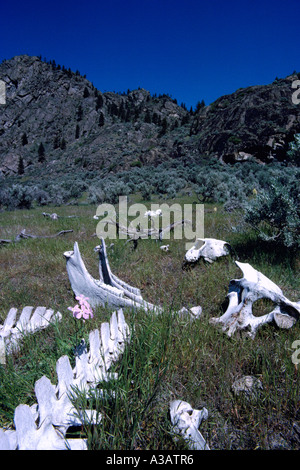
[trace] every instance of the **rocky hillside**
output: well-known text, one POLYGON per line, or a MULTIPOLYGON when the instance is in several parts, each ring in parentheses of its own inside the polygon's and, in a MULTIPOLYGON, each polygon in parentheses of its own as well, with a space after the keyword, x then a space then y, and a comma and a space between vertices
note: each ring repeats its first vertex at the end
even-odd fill
POLYGON ((294 140, 294 135, 300 132, 300 104, 294 104, 291 97, 295 91, 292 87, 292 82, 298 79, 298 73, 283 79, 276 79, 272 84, 263 86, 253 86, 246 88, 242 88, 230 95, 222 96, 213 103, 200 111, 195 118, 192 125, 191 132, 199 137, 199 153, 216 154, 226 162, 244 161, 252 155, 257 160, 266 162, 276 159, 280 161, 285 160, 289 142, 294 140))
POLYGON ((81 167, 95 172, 127 170, 136 166, 155 165, 169 159, 178 159, 182 162, 201 159, 203 155, 216 155, 226 162, 247 159, 252 155, 258 160, 285 159, 287 145, 300 130, 300 106, 292 103, 292 81, 299 77, 294 75, 265 86, 257 86, 241 89, 230 95, 222 97, 209 106, 198 106, 197 111, 188 111, 184 105, 179 106, 169 95, 151 96, 148 91, 141 89, 121 93, 99 91, 83 76, 55 63, 24 55, 0 63, 0 79, 6 83, 6 105, 0 105, 0 176, 18 175, 36 177, 72 172, 81 167))

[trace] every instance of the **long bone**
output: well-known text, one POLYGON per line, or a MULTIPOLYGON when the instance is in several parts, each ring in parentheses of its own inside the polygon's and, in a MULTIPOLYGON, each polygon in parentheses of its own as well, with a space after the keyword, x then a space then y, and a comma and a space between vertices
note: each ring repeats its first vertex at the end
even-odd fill
POLYGON ((208 415, 208 411, 205 407, 201 410, 194 410, 189 403, 179 400, 175 400, 170 403, 170 413, 171 421, 174 431, 182 436, 187 442, 190 450, 210 450, 208 445, 202 435, 198 429, 202 421, 207 419, 208 415))

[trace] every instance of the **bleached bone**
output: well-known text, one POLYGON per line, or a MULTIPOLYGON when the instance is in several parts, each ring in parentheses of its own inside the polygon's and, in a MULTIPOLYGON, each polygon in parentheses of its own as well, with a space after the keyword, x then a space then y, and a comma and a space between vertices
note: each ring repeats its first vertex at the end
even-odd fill
POLYGON ((135 309, 140 308, 153 311, 159 311, 160 309, 152 304, 147 302, 142 298, 138 289, 130 286, 119 279, 111 273, 107 260, 105 245, 102 240, 103 251, 99 247, 95 247, 99 252, 100 261, 99 266, 100 276, 100 280, 95 280, 88 272, 81 257, 77 241, 74 245, 74 251, 65 252, 66 264, 68 274, 72 289, 76 296, 81 294, 87 297, 91 306, 96 307, 97 305, 108 306, 114 308, 130 307, 135 309))
POLYGON ((169 245, 164 245, 160 246, 160 248, 161 250, 166 252, 169 251, 169 245))
POLYGON ((0 325, 0 363, 5 364, 5 353, 8 354, 12 352, 12 350, 17 350, 19 341, 21 340, 23 336, 45 328, 52 322, 61 320, 62 316, 60 312, 54 313, 54 309, 48 309, 45 307, 38 307, 34 310, 33 306, 28 306, 23 308, 18 321, 17 318, 18 309, 14 308, 11 308, 3 325, 0 325))
POLYGON ((189 263, 194 263, 198 261, 202 256, 206 262, 211 263, 220 257, 228 255, 230 251, 230 245, 225 241, 215 239, 211 238, 197 238, 195 245, 186 252, 185 257, 185 261, 189 263), (200 242, 204 242, 204 244, 199 247, 200 242))
POLYGON ((71 426, 81 426, 83 421, 96 424, 101 422, 102 416, 93 410, 76 410, 72 403, 72 395, 76 394, 76 389, 88 394, 89 390, 98 386, 101 381, 106 381, 117 378, 117 374, 109 373, 110 365, 118 360, 130 338, 130 331, 124 317, 122 309, 112 314, 110 321, 101 325, 101 331, 97 330, 91 331, 89 335, 90 350, 88 352, 84 341, 76 357, 75 369, 72 369, 68 356, 63 356, 57 360, 56 368, 58 383, 55 387, 48 378, 44 376, 35 383, 35 394, 38 402, 32 406, 20 405, 16 408, 14 418, 15 430, 0 430, 0 450, 54 450, 70 448, 74 450, 87 450, 85 439, 65 439, 67 429, 71 426))
MULTIPOLYGON (((77 241, 74 245, 74 251, 69 251, 64 253, 66 260, 66 265, 68 274, 72 289, 76 296, 83 295, 89 299, 89 303, 93 307, 100 305, 104 306, 106 305, 113 308, 125 308, 142 309, 148 312, 153 312, 158 314, 163 311, 161 307, 152 304, 144 300, 139 289, 131 286, 120 279, 112 273, 107 256, 105 243, 102 237, 102 244, 94 248, 99 254, 99 280, 94 279, 87 270, 82 260, 77 241)), ((192 318, 198 317, 194 311, 185 309, 192 318)), ((197 307, 199 313, 200 307, 197 307)))
POLYGON ((260 272, 256 270, 249 264, 236 261, 237 266, 243 271, 243 278, 231 280, 229 286, 229 292, 227 296, 229 303, 228 307, 224 314, 218 318, 213 318, 209 321, 214 324, 221 324, 224 332, 225 330, 230 337, 238 330, 246 330, 250 328, 248 335, 254 339, 258 328, 262 325, 274 321, 279 328, 291 328, 298 319, 300 312, 300 302, 293 302, 286 298, 279 287, 260 272), (270 313, 257 317, 252 314, 252 306, 255 301, 263 298, 269 299, 274 302, 275 307, 270 313))
POLYGON ((44 217, 48 217, 52 219, 53 220, 58 220, 59 216, 55 213, 51 213, 53 214, 43 212, 42 214, 44 217))
POLYGON ((157 209, 156 211, 149 210, 145 212, 144 217, 152 217, 150 218, 160 216, 162 215, 162 213, 161 209, 157 209))
MULTIPOLYGON (((153 217, 148 217, 151 221, 151 228, 147 229, 139 227, 139 229, 130 222, 128 227, 121 224, 110 219, 105 222, 116 226, 118 231, 119 232, 128 236, 131 240, 144 239, 149 238, 158 240, 162 241, 167 235, 175 229, 175 227, 182 225, 183 226, 189 225, 192 226, 192 222, 187 219, 176 221, 170 224, 163 228, 155 227, 155 222, 153 217)), ((169 234, 168 237, 169 240, 169 234)))
POLYGON ((208 412, 206 408, 204 408, 201 410, 194 410, 189 403, 179 400, 175 400, 170 403, 170 413, 171 421, 174 431, 182 436, 187 442, 190 450, 210 450, 208 445, 202 435, 198 429, 202 421, 202 420, 206 420, 208 416, 208 412))

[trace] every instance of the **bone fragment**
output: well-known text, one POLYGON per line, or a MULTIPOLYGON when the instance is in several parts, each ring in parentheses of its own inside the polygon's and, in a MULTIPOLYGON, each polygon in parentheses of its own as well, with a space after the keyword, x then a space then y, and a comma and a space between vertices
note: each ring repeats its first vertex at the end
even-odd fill
POLYGON ((208 411, 205 407, 201 410, 194 410, 189 403, 179 400, 175 400, 170 403, 170 413, 171 421, 174 431, 182 436, 187 442, 190 450, 210 450, 208 445, 202 435, 198 429, 202 421, 207 419, 208 415, 208 411))

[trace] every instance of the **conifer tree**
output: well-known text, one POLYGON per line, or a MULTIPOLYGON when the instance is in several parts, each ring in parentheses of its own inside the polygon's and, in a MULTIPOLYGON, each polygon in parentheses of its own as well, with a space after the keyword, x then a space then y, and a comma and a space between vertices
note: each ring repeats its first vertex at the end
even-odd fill
POLYGON ((67 149, 66 148, 66 142, 64 138, 63 137, 60 143, 60 148, 63 150, 67 149))
POLYGON ((81 105, 79 105, 77 112, 77 121, 81 121, 83 116, 83 110, 81 105))
POLYGON ((24 162, 22 156, 19 157, 18 168, 18 174, 20 175, 24 174, 24 162))
POLYGON ((97 95, 96 104, 96 111, 101 108, 102 108, 103 104, 103 99, 101 95, 97 95))
POLYGON ((38 149, 38 161, 41 162, 41 163, 45 161, 45 149, 43 143, 41 142, 38 149))
POLYGON ((59 136, 55 136, 53 144, 53 149, 55 149, 59 148, 60 144, 60 140, 59 136))
POLYGON ((26 133, 24 132, 22 136, 22 144, 23 146, 29 143, 28 142, 28 141, 26 133))
POLYGON ((144 121, 147 123, 151 123, 151 116, 149 110, 147 110, 145 116, 144 121))
POLYGON ((103 127, 105 122, 104 116, 102 112, 101 112, 99 116, 99 127, 103 127))

